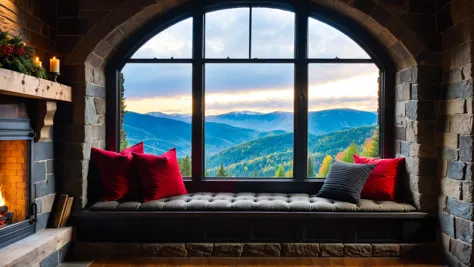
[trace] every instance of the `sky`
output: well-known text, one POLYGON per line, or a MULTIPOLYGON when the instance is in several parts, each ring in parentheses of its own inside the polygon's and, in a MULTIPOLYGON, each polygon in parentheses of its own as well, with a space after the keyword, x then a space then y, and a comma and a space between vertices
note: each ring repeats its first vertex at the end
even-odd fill
MULTIPOLYGON (((205 64, 205 105, 206 115, 211 115, 243 110, 263 112, 286 111, 293 111, 294 89, 294 64, 205 64)), ((141 113, 156 112, 190 114, 192 109, 192 71, 191 64, 134 64, 128 63, 123 70, 125 81, 127 110, 141 113)), ((378 68, 373 64, 309 64, 309 111, 337 108, 351 108, 370 111, 377 111, 378 77, 378 68)), ((206 13, 205 46, 205 58, 249 58, 249 8, 237 8, 206 13)), ((294 53, 294 13, 285 11, 266 8, 252 8, 252 58, 292 58, 294 53)), ((310 17, 308 35, 308 54, 310 58, 371 58, 355 42, 337 30, 310 17)), ((147 41, 131 58, 192 58, 192 18, 179 22, 147 41)))

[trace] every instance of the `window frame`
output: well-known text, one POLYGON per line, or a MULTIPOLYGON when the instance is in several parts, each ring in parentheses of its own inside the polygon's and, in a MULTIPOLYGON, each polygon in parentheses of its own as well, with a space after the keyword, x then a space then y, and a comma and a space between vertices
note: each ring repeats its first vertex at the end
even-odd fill
MULTIPOLYGON (((220 191, 289 192, 314 192, 322 185, 324 178, 307 178, 308 120, 308 70, 311 63, 336 63, 355 64, 366 63, 375 64, 380 70, 379 110, 380 154, 381 158, 394 156, 393 136, 395 96, 394 91, 395 77, 394 64, 385 48, 373 36, 357 23, 323 6, 305 1, 278 0, 268 1, 202 0, 187 4, 147 23, 130 38, 125 41, 106 65, 107 111, 107 149, 114 151, 119 150, 120 134, 120 104, 118 81, 119 73, 127 63, 192 63, 192 111, 192 178, 184 180, 189 192, 202 191, 220 191), (205 178, 204 146, 205 84, 205 63, 294 63, 294 119, 293 178, 274 179, 243 177, 205 178), (254 7, 275 8, 295 13, 295 57, 291 59, 228 59, 204 58, 205 46, 205 14, 209 12, 236 7, 254 7), (309 18, 314 18, 342 32, 368 53, 371 59, 308 58, 308 26, 309 18), (193 19, 192 59, 132 59, 131 57, 144 43, 169 27, 192 16, 193 19)), ((252 40, 249 38, 249 55, 250 57, 252 40)), ((251 28, 252 17, 249 16, 251 28)))

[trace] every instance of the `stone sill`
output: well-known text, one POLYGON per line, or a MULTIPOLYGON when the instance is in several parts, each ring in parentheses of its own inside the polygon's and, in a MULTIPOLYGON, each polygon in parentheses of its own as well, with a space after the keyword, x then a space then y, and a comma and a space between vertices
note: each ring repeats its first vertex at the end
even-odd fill
POLYGON ((71 87, 51 81, 38 78, 24 74, 18 72, 0 68, 0 95, 3 94, 26 98, 40 99, 56 101, 61 101, 72 102, 72 92, 71 87))
POLYGON ((40 262, 69 243, 72 239, 72 227, 63 227, 61 228, 49 228, 38 232, 26 238, 8 246, 0 249, 0 255, 2 255, 0 259, 0 266, 40 266, 40 262))

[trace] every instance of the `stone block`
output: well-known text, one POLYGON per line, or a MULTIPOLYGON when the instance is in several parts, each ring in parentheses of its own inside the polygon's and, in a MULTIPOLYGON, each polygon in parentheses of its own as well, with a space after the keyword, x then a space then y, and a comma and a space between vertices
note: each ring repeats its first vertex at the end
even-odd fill
POLYGON ((459 147, 458 142, 458 134, 440 133, 437 134, 436 143, 438 147, 441 147, 457 148, 459 147))
POLYGON ((454 68, 458 68, 468 64, 472 62, 474 54, 473 51, 474 47, 473 45, 474 43, 471 41, 469 41, 453 47, 453 66, 454 68))
POLYGON ((466 162, 472 162, 473 160, 473 136, 469 135, 462 135, 460 136, 459 137, 459 146, 460 150, 459 152, 460 160, 466 162))
POLYGON ((59 257, 59 261, 60 263, 64 262, 70 253, 70 249, 72 244, 72 240, 65 245, 66 246, 61 247, 58 251, 59 257))
POLYGON ((448 196, 447 203, 447 210, 455 216, 463 218, 467 220, 473 220, 473 210, 474 204, 472 203, 462 201, 449 197, 448 196))
POLYGON ((473 115, 469 114, 458 114, 451 117, 450 132, 453 133, 458 133, 464 135, 472 135, 473 133, 472 129, 473 123, 473 115))
POLYGON ((47 160, 46 163, 46 174, 54 174, 54 160, 47 160))
POLYGON ((466 202, 474 202, 474 187, 472 182, 468 182, 466 181, 462 183, 462 200, 466 202))
POLYGON ((92 135, 92 142, 95 142, 104 141, 106 136, 106 129, 105 125, 93 125, 92 127, 91 125, 92 135))
POLYGON ((320 243, 320 256, 323 257, 340 257, 344 256, 344 244, 336 243, 320 243))
POLYGON ((466 168, 466 164, 464 162, 454 161, 448 161, 447 164, 447 176, 451 179, 459 180, 463 180, 465 177, 466 168))
POLYGON ((447 235, 443 233, 440 233, 440 237, 443 248, 446 252, 449 252, 450 250, 450 240, 451 240, 450 236, 447 235))
POLYGON ((54 202, 56 194, 49 194, 51 195, 47 195, 41 198, 41 209, 40 213, 51 212, 54 202))
POLYGON ((34 183, 38 182, 42 182, 46 180, 46 161, 43 161, 39 162, 35 162, 33 163, 32 178, 32 182, 34 183))
POLYGON ((473 82, 472 78, 468 80, 464 80, 452 83, 444 84, 443 86, 443 90, 445 99, 450 99, 463 98, 472 97, 473 95, 473 82))
POLYGON ((40 262, 40 267, 57 267, 59 264, 59 255, 58 251, 55 251, 40 262))
POLYGON ((400 253, 400 245, 398 244, 373 244, 372 247, 372 255, 375 257, 398 257, 400 253))
POLYGON ((437 180, 433 177, 428 177, 412 175, 409 175, 410 189, 412 191, 429 194, 437 194, 439 191, 439 186, 437 186, 437 180))
POLYGON ((406 101, 410 100, 411 84, 412 83, 403 83, 396 86, 396 101, 398 102, 402 101, 406 101))
POLYGON ((442 149, 441 147, 441 157, 442 159, 447 160, 453 161, 458 160, 459 156, 459 150, 457 149, 447 147, 443 147, 442 149))
POLYGON ((465 112, 465 99, 463 98, 457 98, 455 99, 444 101, 444 103, 441 103, 440 110, 441 113, 444 114, 464 114, 465 112))
POLYGON ((344 254, 345 256, 354 257, 371 257, 372 255, 372 246, 369 244, 345 244, 344 247, 344 254))
POLYGON ((38 161, 49 160, 54 158, 54 143, 52 142, 38 142, 34 144, 35 148, 34 149, 34 161, 38 161))
POLYGON ((403 156, 408 157, 410 156, 409 145, 409 143, 407 142, 400 142, 400 152, 403 156))
POLYGON ((105 98, 94 98, 94 102, 96 107, 97 115, 105 115, 106 111, 106 102, 105 98))
POLYGON ((461 199, 462 185, 463 184, 459 181, 454 180, 447 178, 443 178, 445 179, 441 179, 441 194, 447 196, 458 199, 461 199))
POLYGON ((473 167, 474 167, 473 163, 469 162, 466 163, 465 174, 465 180, 469 181, 473 181, 472 180, 473 167))
POLYGON ((54 175, 48 175, 48 179, 45 180, 47 181, 39 182, 34 184, 35 192, 35 198, 39 198, 52 194, 56 192, 55 186, 54 175))
POLYGON ((441 211, 446 211, 447 196, 442 195, 438 197, 438 209, 441 211))
POLYGON ((43 214, 38 214, 37 219, 36 227, 36 231, 40 231, 44 229, 45 229, 49 219, 50 213, 41 213, 43 214))
POLYGON ((474 222, 465 220, 457 217, 456 216, 455 221, 456 234, 455 238, 470 244, 472 244, 474 237, 474 222))
POLYGON ((105 98, 106 96, 106 90, 104 86, 95 84, 93 83, 86 83, 86 96, 102 98, 105 98))
POLYGON ((440 212, 439 215, 439 220, 440 228, 441 232, 453 238, 455 238, 455 221, 454 216, 445 212, 440 212))
POLYGON ((472 245, 466 243, 462 241, 456 239, 452 239, 451 242, 451 252, 458 260, 464 264, 471 266, 473 254, 472 256, 472 245))
POLYGON ((96 108, 95 109, 94 97, 85 97, 85 123, 89 125, 92 125, 97 123, 97 119, 98 119, 96 108))
POLYGON ((156 257, 160 255, 160 252, 163 246, 162 244, 148 243, 144 243, 139 245, 139 251, 140 257, 156 257))
POLYGON ((408 173, 419 176, 434 176, 436 173, 437 160, 432 158, 418 158, 409 157, 405 158, 405 165, 408 173))
POLYGON ((213 248, 213 243, 188 243, 187 245, 186 243, 187 255, 190 257, 208 257, 212 256, 213 248))
POLYGON ((215 243, 214 246, 213 252, 213 256, 222 257, 240 257, 242 254, 243 248, 243 244, 237 243, 215 243))
POLYGON ((159 256, 168 257, 185 257, 187 256, 187 252, 185 246, 185 244, 179 243, 174 244, 170 243, 168 244, 163 244, 163 245, 159 253, 159 256))
POLYGON ((406 113, 406 103, 408 102, 396 102, 395 111, 395 116, 400 117, 404 117, 406 113))
POLYGON ((473 113, 474 108, 474 104, 473 97, 470 97, 466 98, 466 112, 469 114, 473 114, 474 112, 473 113))
POLYGON ((315 257, 319 256, 319 244, 315 243, 283 243, 282 246, 282 256, 287 257, 315 257))
POLYGON ((243 251, 242 256, 245 257, 278 257, 280 256, 281 246, 279 243, 246 243, 243 247, 243 251))

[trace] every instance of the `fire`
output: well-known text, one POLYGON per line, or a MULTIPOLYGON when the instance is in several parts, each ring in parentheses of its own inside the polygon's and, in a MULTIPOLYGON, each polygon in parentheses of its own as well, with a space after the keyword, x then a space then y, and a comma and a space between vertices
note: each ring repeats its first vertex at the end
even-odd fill
POLYGON ((0 186, 0 207, 5 206, 6 206, 6 203, 4 198, 2 194, 2 186, 0 186))

